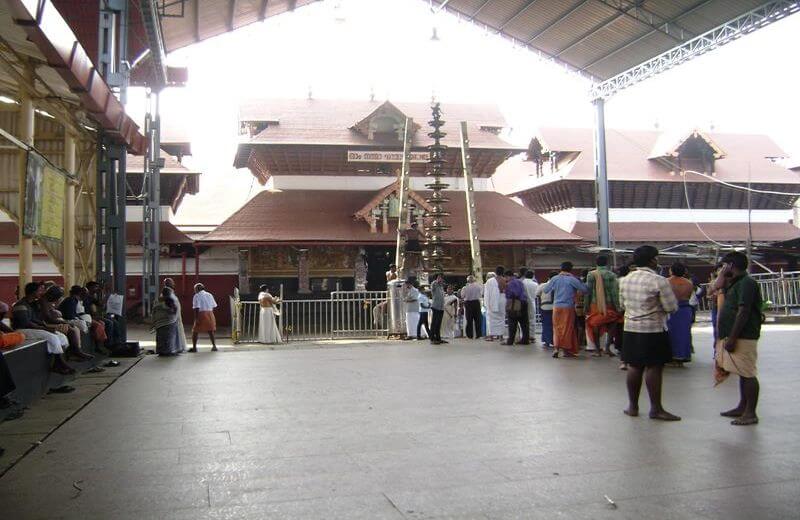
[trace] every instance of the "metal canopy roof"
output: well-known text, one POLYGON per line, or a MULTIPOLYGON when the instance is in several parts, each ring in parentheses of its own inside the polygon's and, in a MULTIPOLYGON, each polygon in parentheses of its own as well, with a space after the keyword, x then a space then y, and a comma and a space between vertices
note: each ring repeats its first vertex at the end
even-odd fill
MULTIPOLYGON (((422 0, 434 10, 448 12, 529 49, 595 81, 592 97, 607 97, 620 90, 740 37, 800 10, 800 1, 784 0, 422 0)), ((170 51, 319 0, 173 0, 163 3, 162 25, 166 47, 170 51)))
POLYGON ((282 13, 288 12, 319 0, 173 0, 158 2, 161 8, 161 22, 167 52, 228 32, 282 13))
POLYGON ((772 3, 762 0, 433 0, 435 10, 437 5, 461 18, 476 23, 565 65, 598 81, 604 81, 765 4, 772 3))

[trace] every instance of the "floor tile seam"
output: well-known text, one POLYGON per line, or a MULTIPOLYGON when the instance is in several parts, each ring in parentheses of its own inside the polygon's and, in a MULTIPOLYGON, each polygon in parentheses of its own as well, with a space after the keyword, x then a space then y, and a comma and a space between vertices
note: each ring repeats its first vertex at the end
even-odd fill
MULTIPOLYGON (((274 500, 259 500, 247 502, 241 502, 231 501, 223 505, 211 505, 210 509, 218 509, 226 507, 241 507, 252 506, 262 504, 277 504, 310 502, 317 500, 326 500, 361 497, 377 497, 386 492, 382 491, 370 491, 368 492, 350 492, 332 495, 328 494, 322 495, 309 496, 301 498, 286 498, 274 500)), ((210 487, 213 483, 209 483, 210 487)))
POLYGON ((0 480, 18 464, 23 461, 26 457, 42 444, 70 420, 76 416, 97 398, 102 395, 113 385, 131 370, 141 362, 144 356, 139 356, 129 367, 122 372, 102 390, 90 398, 82 405, 75 410, 60 422, 50 431, 36 443, 34 443, 16 460, 0 472, 0 480))
POLYGON ((770 486, 770 485, 796 482, 800 484, 800 478, 794 479, 780 479, 772 481, 743 484, 737 484, 733 485, 694 489, 690 491, 683 491, 668 493, 661 493, 649 494, 615 500, 615 502, 620 503, 628 502, 638 500, 644 498, 666 498, 674 496, 702 494, 711 491, 720 491, 744 488, 770 486))

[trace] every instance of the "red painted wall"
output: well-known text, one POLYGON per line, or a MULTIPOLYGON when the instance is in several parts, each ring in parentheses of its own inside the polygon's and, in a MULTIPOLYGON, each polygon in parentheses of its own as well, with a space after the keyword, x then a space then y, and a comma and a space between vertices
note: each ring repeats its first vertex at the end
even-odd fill
MULTIPOLYGON (((185 276, 185 282, 180 275, 170 276, 176 282, 176 292, 181 303, 183 319, 185 324, 191 324, 193 320, 192 301, 194 284, 199 282, 204 284, 206 290, 213 295, 218 305, 215 314, 218 325, 225 327, 230 326, 230 304, 229 297, 233 295, 233 290, 238 284, 238 275, 201 275, 197 279, 193 274, 185 276)), ((141 306, 141 293, 142 283, 140 275, 128 275, 127 280, 127 286, 126 309, 132 310, 141 306)), ((160 280, 163 285, 163 279, 167 277, 163 275, 160 280)))

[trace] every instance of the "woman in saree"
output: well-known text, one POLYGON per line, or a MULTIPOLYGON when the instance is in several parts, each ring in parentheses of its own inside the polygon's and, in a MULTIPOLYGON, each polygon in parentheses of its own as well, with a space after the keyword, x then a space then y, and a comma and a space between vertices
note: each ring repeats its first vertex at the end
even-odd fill
POLYGON ((282 338, 276 322, 276 305, 280 303, 280 299, 271 295, 270 291, 266 285, 261 285, 259 289, 258 299, 260 306, 260 314, 258 334, 258 342, 266 344, 277 344, 282 342, 282 338))
POLYGON ((444 301, 444 311, 441 329, 443 338, 452 339, 455 337, 455 326, 458 313, 459 301, 458 297, 454 294, 454 287, 451 285, 447 285, 444 301))
POLYGON ((672 349, 673 365, 682 366, 684 362, 691 362, 692 340, 691 329, 693 317, 693 310, 690 304, 690 299, 694 291, 694 286, 690 280, 685 277, 687 271, 684 264, 677 262, 671 266, 668 280, 678 301, 678 310, 670 315, 667 321, 670 344, 672 349))
POLYGON ((180 331, 178 325, 179 316, 178 309, 175 303, 172 290, 168 287, 164 287, 161 292, 161 296, 159 302, 152 310, 152 317, 153 321, 152 328, 156 334, 156 353, 161 356, 174 356, 179 354, 185 350, 185 345, 180 340, 180 331))

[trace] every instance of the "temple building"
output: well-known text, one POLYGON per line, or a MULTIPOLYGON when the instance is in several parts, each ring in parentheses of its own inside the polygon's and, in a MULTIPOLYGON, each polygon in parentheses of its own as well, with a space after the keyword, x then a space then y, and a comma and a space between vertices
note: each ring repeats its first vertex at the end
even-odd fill
MULTIPOLYGON (((652 243, 660 248, 712 261, 718 250, 732 247, 744 247, 750 238, 760 261, 775 268, 796 268, 797 257, 787 249, 775 248, 775 244, 800 238, 800 224, 792 210, 800 192, 800 174, 780 164, 787 155, 767 136, 690 131, 678 134, 653 130, 624 130, 606 129, 610 208, 610 234, 615 248, 625 250, 644 243, 652 243), (748 192, 748 188, 775 193, 748 192)), ((493 179, 498 190, 521 201, 526 206, 565 230, 596 244, 598 238, 592 130, 586 129, 543 128, 532 140, 526 153, 511 159, 499 168, 493 179)))
MULTIPOLYGON (((428 157, 430 108, 429 104, 367 101, 267 100, 246 104, 239 113, 243 142, 239 145, 234 165, 248 170, 267 188, 200 241, 199 245, 225 249, 239 260, 239 290, 250 292, 261 283, 282 284, 288 294, 324 293, 337 289, 385 289, 385 271, 394 260, 399 214, 398 179, 403 147, 402 135, 406 118, 413 119, 409 218, 424 227, 430 178, 425 176, 428 157)), ((442 104, 447 135, 441 142, 447 146, 444 182, 450 183, 447 224, 451 227, 444 235, 450 260, 445 264, 446 275, 462 278, 470 269, 470 251, 460 150, 460 121, 467 122, 483 266, 542 266, 539 256, 550 248, 582 243, 580 239, 492 189, 490 178, 502 163, 525 150, 506 142, 501 135, 507 123, 495 106, 442 104)))

